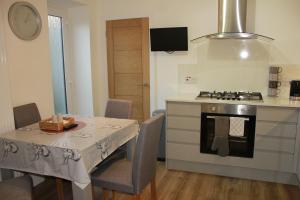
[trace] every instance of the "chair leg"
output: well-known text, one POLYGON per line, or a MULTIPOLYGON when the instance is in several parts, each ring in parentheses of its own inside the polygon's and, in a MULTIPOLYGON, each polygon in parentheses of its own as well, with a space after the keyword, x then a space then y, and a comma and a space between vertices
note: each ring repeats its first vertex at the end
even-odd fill
POLYGON ((63 184, 62 179, 59 178, 55 178, 56 182, 56 189, 58 197, 58 200, 64 200, 64 199, 63 184))
POLYGON ((112 200, 115 200, 116 196, 116 193, 113 189, 112 194, 112 200))
POLYGON ((154 177, 151 182, 151 200, 157 200, 156 184, 155 178, 156 177, 154 177))
POLYGON ((103 200, 109 200, 109 191, 105 189, 103 189, 103 200))
POLYGON ((140 200, 141 199, 141 195, 139 194, 133 195, 133 198, 131 199, 136 200, 140 200))
POLYGON ((95 189, 93 185, 91 183, 92 195, 92 200, 96 200, 95 195, 95 189))

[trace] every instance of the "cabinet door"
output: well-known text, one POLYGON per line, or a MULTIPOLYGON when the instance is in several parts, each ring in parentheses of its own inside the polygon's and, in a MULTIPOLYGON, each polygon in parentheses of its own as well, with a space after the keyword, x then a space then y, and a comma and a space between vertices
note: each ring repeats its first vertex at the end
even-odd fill
POLYGON ((299 112, 298 109, 292 108, 283 108, 265 107, 258 107, 257 112, 257 121, 267 121, 280 122, 297 123, 298 121, 298 116, 299 112))

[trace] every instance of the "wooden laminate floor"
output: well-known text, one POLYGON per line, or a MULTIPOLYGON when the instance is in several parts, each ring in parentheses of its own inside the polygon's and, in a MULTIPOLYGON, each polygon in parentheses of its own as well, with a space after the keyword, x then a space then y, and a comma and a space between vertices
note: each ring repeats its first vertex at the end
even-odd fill
MULTIPOLYGON (((166 169, 163 162, 159 162, 157 166, 157 191, 159 200, 300 200, 300 188, 296 186, 287 185, 265 182, 240 179, 217 176, 169 170, 166 169)), ((47 182, 45 182, 34 190, 36 200, 53 200, 57 199, 55 191, 54 179, 47 182)), ((71 200, 72 198, 71 184, 68 181, 64 182, 65 196, 66 200, 71 200)), ((147 187, 142 195, 142 200, 150 200, 150 187, 147 187)), ((129 195, 117 193, 116 200, 127 200, 131 199, 129 195)), ((96 199, 101 200, 101 190, 96 188, 96 199)))

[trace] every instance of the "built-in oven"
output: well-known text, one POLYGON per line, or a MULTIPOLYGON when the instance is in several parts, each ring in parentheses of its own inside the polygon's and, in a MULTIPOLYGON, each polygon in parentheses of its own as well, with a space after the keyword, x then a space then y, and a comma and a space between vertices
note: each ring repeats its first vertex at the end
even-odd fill
POLYGON ((256 116, 256 106, 250 105, 230 104, 208 103, 202 103, 201 106, 201 124, 200 151, 201 153, 216 154, 220 154, 220 149, 224 149, 228 148, 228 153, 224 155, 251 158, 253 157, 255 136, 256 116), (219 136, 222 140, 217 143, 216 142, 219 136), (221 147, 219 146, 224 145, 221 147))

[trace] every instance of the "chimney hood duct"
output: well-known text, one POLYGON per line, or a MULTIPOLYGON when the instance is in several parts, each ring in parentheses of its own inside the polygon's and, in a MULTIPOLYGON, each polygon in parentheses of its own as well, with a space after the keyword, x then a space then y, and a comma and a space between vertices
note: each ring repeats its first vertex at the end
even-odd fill
POLYGON ((246 30, 247 3, 247 0, 219 0, 219 4, 218 29, 218 33, 207 35, 191 40, 191 42, 196 42, 203 38, 212 39, 258 39, 266 41, 271 41, 275 39, 269 37, 253 33, 248 33, 246 30))

